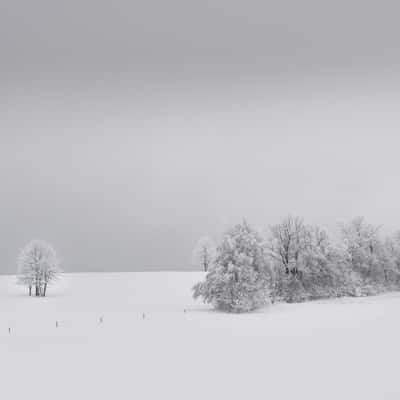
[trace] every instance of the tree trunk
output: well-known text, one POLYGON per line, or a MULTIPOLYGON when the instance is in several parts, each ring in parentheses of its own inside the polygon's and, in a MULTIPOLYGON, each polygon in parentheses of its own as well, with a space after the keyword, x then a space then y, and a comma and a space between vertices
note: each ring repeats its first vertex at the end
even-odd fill
POLYGON ((29 296, 33 295, 32 294, 32 286, 29 286, 29 296))
POLYGON ((39 296, 40 295, 39 288, 39 287, 36 283, 35 290, 35 296, 39 296))
POLYGON ((43 295, 44 298, 46 296, 47 284, 46 282, 44 285, 43 292, 42 296, 43 295))

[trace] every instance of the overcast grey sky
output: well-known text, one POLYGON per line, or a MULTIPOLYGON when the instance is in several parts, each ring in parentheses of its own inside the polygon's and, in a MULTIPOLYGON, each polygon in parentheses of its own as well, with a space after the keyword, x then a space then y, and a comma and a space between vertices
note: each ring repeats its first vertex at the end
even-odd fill
POLYGON ((349 0, 345 1, 285 0, 279 2, 222 0, 206 1, 36 1, 3 0, 0 4, 0 272, 14 272, 16 252, 31 238, 43 238, 56 245, 68 271, 172 269, 190 269, 190 253, 198 237, 206 234, 218 238, 225 229, 245 217, 256 226, 269 226, 289 213, 302 215, 309 222, 334 228, 336 223, 361 214, 374 223, 384 224, 388 231, 400 228, 399 152, 400 144, 400 31, 398 2, 349 0))

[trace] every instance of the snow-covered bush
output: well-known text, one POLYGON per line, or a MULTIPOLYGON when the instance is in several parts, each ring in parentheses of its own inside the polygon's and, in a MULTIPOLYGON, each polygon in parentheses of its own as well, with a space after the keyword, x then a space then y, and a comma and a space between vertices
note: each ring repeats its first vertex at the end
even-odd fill
POLYGON ((217 309, 232 312, 244 312, 253 310, 262 306, 269 300, 271 283, 272 283, 271 270, 267 261, 263 238, 245 222, 235 226, 225 234, 221 244, 218 248, 215 260, 206 276, 205 281, 196 284, 193 289, 195 298, 202 297, 205 302, 211 304, 217 309))
POLYGON ((32 288, 35 287, 35 296, 46 296, 47 288, 57 277, 60 271, 60 262, 53 247, 47 242, 40 240, 32 240, 23 248, 18 257, 17 263, 18 265, 18 279, 19 283, 27 287, 29 291, 29 295, 32 296, 32 288))
POLYGON ((215 258, 216 254, 216 247, 214 241, 209 237, 205 236, 200 238, 197 243, 193 250, 192 257, 192 261, 194 265, 199 266, 206 272, 208 271, 209 267, 213 262, 215 258))

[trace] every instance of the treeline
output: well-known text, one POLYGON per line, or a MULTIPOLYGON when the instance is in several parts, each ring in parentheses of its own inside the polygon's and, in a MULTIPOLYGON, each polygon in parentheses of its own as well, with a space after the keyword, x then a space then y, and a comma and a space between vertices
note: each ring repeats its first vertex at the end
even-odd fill
POLYGON ((280 223, 271 227, 265 235, 258 232, 245 222, 234 227, 226 233, 221 243, 216 249, 215 256, 204 281, 194 286, 194 298, 200 297, 217 308, 236 312, 252 310, 268 302, 298 302, 315 299, 349 296, 366 296, 400 289, 400 233, 385 238, 381 237, 379 227, 369 224, 361 216, 340 227, 340 239, 334 242, 326 231, 319 227, 305 224, 301 218, 288 216, 280 223))

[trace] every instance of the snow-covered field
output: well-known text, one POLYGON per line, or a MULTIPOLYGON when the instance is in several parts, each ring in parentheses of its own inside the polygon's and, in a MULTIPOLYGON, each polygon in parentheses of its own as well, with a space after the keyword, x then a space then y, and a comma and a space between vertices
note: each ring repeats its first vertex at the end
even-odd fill
POLYGON ((288 305, 275 305, 254 313, 242 315, 230 315, 217 312, 191 298, 191 286, 202 277, 203 273, 150 273, 90 274, 66 274, 58 287, 50 288, 47 298, 29 298, 23 289, 15 286, 15 277, 0 277, 0 398, 5 400, 20 399, 84 399, 172 399, 305 399, 309 400, 346 399, 400 399, 400 381, 398 377, 400 354, 400 293, 360 299, 343 299, 288 305))

